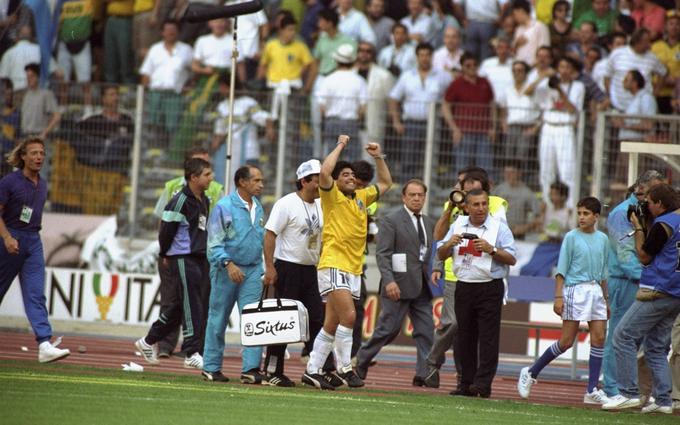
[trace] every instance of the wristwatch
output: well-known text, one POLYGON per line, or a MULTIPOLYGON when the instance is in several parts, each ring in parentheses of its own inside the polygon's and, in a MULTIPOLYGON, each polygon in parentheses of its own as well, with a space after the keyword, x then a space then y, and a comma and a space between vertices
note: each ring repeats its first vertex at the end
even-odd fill
POLYGON ((224 267, 227 268, 230 263, 232 263, 232 261, 230 260, 226 260, 224 263, 224 267))
POLYGON ((489 255, 492 256, 496 255, 498 251, 497 247, 493 247, 493 248, 489 255))

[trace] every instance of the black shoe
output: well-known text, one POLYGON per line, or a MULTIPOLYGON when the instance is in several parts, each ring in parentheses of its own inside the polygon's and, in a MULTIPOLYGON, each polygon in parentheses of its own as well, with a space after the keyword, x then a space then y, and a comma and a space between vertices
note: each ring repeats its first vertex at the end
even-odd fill
POLYGON ((416 387, 421 387, 426 386, 423 378, 422 377, 415 375, 412 381, 412 385, 416 387))
POLYGON ((220 382, 225 383, 229 381, 229 378, 225 376, 219 371, 214 372, 210 372, 203 370, 201 373, 202 377, 203 375, 204 380, 212 382, 220 382))
POLYGON ((338 377, 343 381, 343 383, 349 387, 354 388, 362 387, 365 385, 363 381, 354 371, 350 369, 346 372, 342 373, 336 372, 338 377))
POLYGON ((461 396, 472 397, 476 396, 468 389, 470 388, 462 388, 458 387, 460 388, 455 389, 448 394, 455 396, 461 396))
POLYGON ((344 381, 337 375, 335 371, 331 372, 326 372, 322 375, 324 380, 335 388, 341 387, 341 386, 345 385, 344 381))
POLYGON ((477 396, 481 398, 490 398, 491 393, 491 389, 489 388, 483 388, 475 384, 471 384, 469 388, 469 392, 472 393, 473 396, 477 396))
POLYGON ((439 370, 438 369, 434 367, 430 369, 428 373, 423 380, 423 384, 425 387, 432 388, 439 388, 440 384, 439 370))
POLYGON ((295 387, 295 383, 291 380, 284 374, 268 374, 262 382, 265 385, 275 386, 282 387, 295 387))
POLYGON ((240 375, 240 379, 243 384, 247 384, 258 385, 262 383, 265 377, 259 369, 255 368, 245 372, 240 375))
POLYGON ((169 358, 172 356, 172 352, 167 350, 160 349, 157 357, 160 358, 169 358))
POLYGON ((360 366, 356 366, 354 369, 357 376, 363 380, 365 380, 367 375, 367 368, 365 368, 360 366))
POLYGON ((335 390, 335 387, 327 382, 324 378, 324 375, 318 374, 312 374, 305 372, 302 376, 301 381, 303 384, 315 387, 322 390, 335 390))

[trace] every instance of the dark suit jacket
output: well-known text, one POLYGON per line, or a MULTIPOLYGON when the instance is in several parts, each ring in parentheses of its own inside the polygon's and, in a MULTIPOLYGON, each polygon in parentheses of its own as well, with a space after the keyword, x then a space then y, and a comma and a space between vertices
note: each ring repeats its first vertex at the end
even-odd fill
POLYGON ((381 295, 386 296, 384 288, 387 283, 394 281, 398 284, 401 292, 401 299, 416 299, 421 292, 423 281, 428 282, 428 274, 430 251, 433 236, 434 222, 430 217, 423 215, 422 218, 428 246, 423 262, 419 262, 420 248, 420 243, 417 232, 410 214, 403 206, 401 208, 380 220, 377 238, 376 260, 381 276, 381 295), (407 269, 405 273, 392 271, 392 254, 406 253, 407 269))

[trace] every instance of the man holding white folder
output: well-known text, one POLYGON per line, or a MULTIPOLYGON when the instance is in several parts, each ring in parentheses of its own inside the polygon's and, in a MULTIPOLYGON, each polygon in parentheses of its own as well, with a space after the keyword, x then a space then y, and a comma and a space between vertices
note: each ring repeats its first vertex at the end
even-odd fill
POLYGON ((434 224, 434 220, 421 213, 425 203, 427 188, 423 182, 413 178, 405 184, 402 190, 403 207, 381 220, 377 238, 376 259, 381 275, 381 309, 376 328, 371 338, 358 350, 356 371, 360 378, 365 379, 370 362, 378 353, 382 347, 394 340, 401 330, 405 316, 409 315, 414 328, 413 335, 417 349, 416 373, 412 382, 414 386, 423 386, 428 367, 427 357, 432 345, 434 329, 431 301, 432 297, 428 285, 428 269, 434 224))

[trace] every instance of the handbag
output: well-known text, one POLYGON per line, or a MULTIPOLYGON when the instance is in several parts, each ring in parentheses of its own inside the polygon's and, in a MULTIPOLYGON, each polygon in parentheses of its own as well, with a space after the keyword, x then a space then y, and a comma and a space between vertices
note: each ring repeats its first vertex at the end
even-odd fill
POLYGON ((242 346, 261 346, 285 344, 309 341, 308 314, 307 309, 300 301, 282 298, 277 298, 264 299, 264 290, 262 297, 258 302, 246 304, 242 310, 240 324, 241 342, 242 346))

